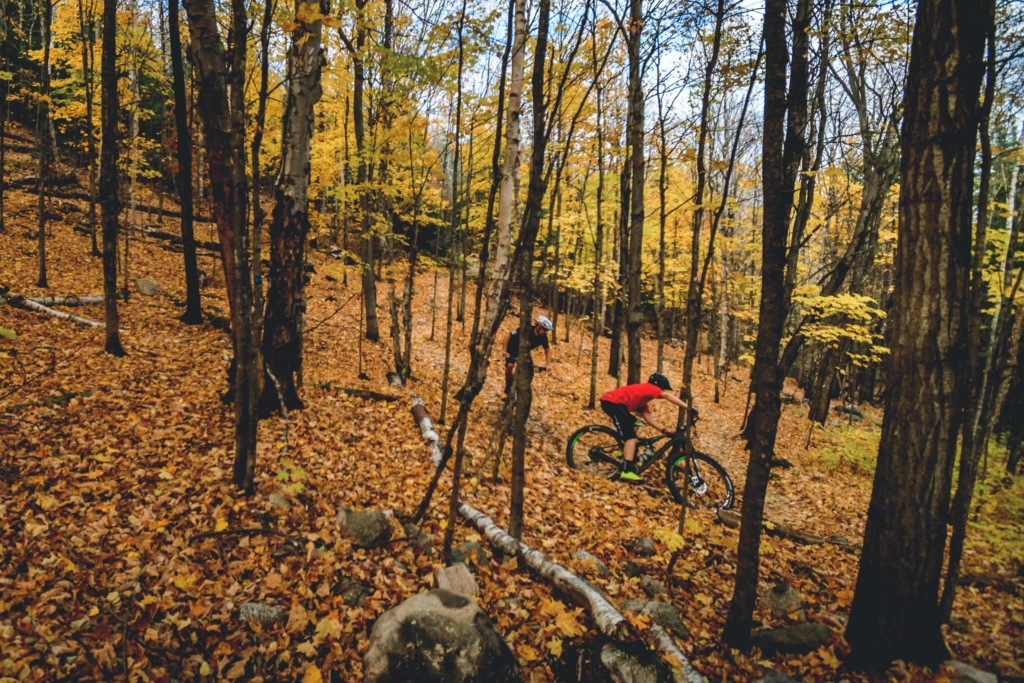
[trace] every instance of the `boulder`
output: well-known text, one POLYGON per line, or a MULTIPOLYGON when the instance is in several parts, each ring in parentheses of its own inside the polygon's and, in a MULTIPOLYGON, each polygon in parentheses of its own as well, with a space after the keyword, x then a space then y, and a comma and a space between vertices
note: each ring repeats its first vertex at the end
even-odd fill
POLYGON ((997 675, 979 670, 965 663, 953 660, 943 662, 943 666, 952 670, 953 674, 950 678, 951 683, 998 683, 998 679, 997 675))
POLYGON ((479 595, 479 588, 475 580, 465 564, 459 562, 447 567, 438 567, 434 573, 437 588, 474 598, 479 595))
POLYGON ((641 647, 630 648, 627 650, 624 644, 609 644, 603 646, 600 653, 601 664, 606 668, 611 679, 616 683, 659 683, 672 679, 667 667, 655 654, 641 647))
POLYGON ((135 283, 137 292, 144 296, 154 296, 159 292, 159 288, 156 282, 149 278, 139 278, 135 283))
POLYGON ((807 621, 802 600, 798 593, 786 582, 779 582, 759 597, 759 604, 769 610, 774 619, 783 619, 792 617, 801 622, 807 621))
POLYGON ((825 625, 816 623, 803 623, 783 628, 764 629, 753 632, 750 637, 750 645, 758 648, 764 653, 806 654, 829 642, 831 638, 831 632, 825 625))
POLYGON ((640 584, 645 593, 652 598, 666 593, 664 585, 661 581, 645 575, 641 579, 640 584))
POLYGON ((416 595, 383 614, 372 627, 369 648, 363 658, 363 683, 511 683, 519 679, 513 654, 492 624, 471 598, 444 590, 436 589, 416 595))
POLYGON ((578 562, 589 573, 595 574, 600 577, 605 578, 609 577, 611 573, 607 566, 600 560, 588 552, 581 549, 572 553, 571 557, 578 562))
POLYGON ((650 557, 657 554, 657 549, 653 539, 645 537, 641 537, 636 539, 633 544, 633 552, 638 555, 644 557, 650 557))
POLYGON ((469 565, 479 566, 489 561, 490 556, 486 549, 478 542, 465 542, 460 544, 452 549, 452 562, 460 562, 469 565))
POLYGON ((273 493, 268 496, 268 502, 272 508, 283 509, 287 509, 291 507, 291 504, 283 494, 279 493, 273 493))
POLYGON ((376 510, 354 510, 342 507, 336 518, 336 525, 341 529, 345 536, 351 539, 356 545, 367 548, 380 545, 390 540, 392 532, 389 517, 386 513, 376 510))
POLYGON ((411 523, 404 523, 403 528, 405 535, 409 539, 412 546, 430 558, 432 554, 432 542, 430 536, 416 525, 411 523))
POLYGON ((288 610, 279 606, 268 605, 264 603, 256 602, 250 602, 239 605, 239 618, 244 621, 252 621, 258 623, 263 626, 270 626, 285 622, 288 617, 288 610))
POLYGON ((620 603, 620 609, 624 611, 642 614, 650 616, 654 622, 661 626, 679 638, 688 638, 688 631, 681 619, 678 612, 674 606, 665 602, 650 600, 634 599, 620 603))

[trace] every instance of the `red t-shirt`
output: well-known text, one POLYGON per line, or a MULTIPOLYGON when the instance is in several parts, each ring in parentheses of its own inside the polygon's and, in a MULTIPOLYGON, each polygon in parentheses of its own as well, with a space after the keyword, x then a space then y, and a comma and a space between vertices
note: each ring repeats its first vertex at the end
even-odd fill
POLYGON ((651 383, 640 383, 623 386, 608 392, 601 396, 601 400, 626 406, 630 412, 637 412, 642 410, 650 400, 660 397, 663 390, 651 383))

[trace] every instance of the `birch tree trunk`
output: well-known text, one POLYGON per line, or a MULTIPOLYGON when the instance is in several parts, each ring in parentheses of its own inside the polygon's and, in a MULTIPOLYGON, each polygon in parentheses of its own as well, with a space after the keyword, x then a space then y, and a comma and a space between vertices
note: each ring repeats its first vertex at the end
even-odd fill
MULTIPOLYGON (((321 72, 325 59, 321 43, 321 20, 317 18, 307 23, 300 18, 300 4, 297 0, 295 7, 298 25, 292 32, 287 58, 285 104, 282 117, 281 168, 276 182, 275 201, 270 228, 270 268, 263 336, 263 352, 266 363, 280 388, 265 384, 265 392, 281 393, 288 411, 303 407, 296 391, 302 365, 302 330, 306 304, 303 264, 309 221, 308 215, 311 141, 313 130, 314 107, 321 97, 321 72)), ((327 1, 321 0, 318 13, 325 16, 329 10, 327 1)), ((264 405, 273 398, 264 396, 264 405)))

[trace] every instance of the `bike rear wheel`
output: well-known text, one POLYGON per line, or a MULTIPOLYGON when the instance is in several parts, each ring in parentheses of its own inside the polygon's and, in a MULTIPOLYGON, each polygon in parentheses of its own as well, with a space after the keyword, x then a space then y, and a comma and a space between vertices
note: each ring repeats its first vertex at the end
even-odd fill
POLYGON ((566 458, 569 467, 608 479, 619 470, 622 457, 622 443, 616 431, 601 425, 590 425, 580 429, 571 436, 567 445, 566 458))
POLYGON ((667 484, 676 502, 682 505, 683 499, 683 487, 689 485, 690 489, 688 503, 690 507, 714 512, 732 507, 734 500, 734 490, 732 481, 723 467, 709 456, 695 451, 690 457, 679 456, 669 465, 667 473, 667 484))

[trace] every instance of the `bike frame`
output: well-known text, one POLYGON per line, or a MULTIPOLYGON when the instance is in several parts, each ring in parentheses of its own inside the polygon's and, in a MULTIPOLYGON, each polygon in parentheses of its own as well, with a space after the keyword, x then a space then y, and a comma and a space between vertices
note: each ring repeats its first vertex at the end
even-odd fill
POLYGON ((688 438, 682 437, 678 438, 660 434, 650 438, 637 438, 636 452, 634 458, 639 458, 642 454, 642 447, 652 447, 663 439, 668 441, 655 450, 653 456, 638 466, 638 472, 642 473, 666 456, 677 445, 680 449, 680 455, 676 458, 668 458, 666 462, 666 475, 669 468, 681 458, 687 458, 694 449, 688 438))

